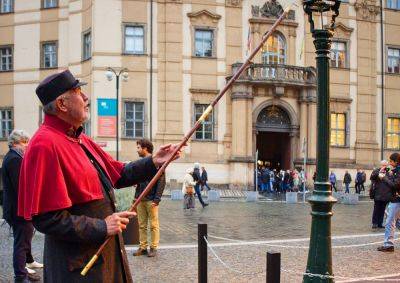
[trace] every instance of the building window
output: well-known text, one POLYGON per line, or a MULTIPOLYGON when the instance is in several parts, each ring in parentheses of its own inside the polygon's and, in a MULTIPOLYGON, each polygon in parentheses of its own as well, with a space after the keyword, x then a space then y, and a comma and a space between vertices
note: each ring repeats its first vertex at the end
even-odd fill
POLYGON ((10 109, 3 109, 1 110, 0 111, 0 138, 4 139, 8 137, 12 130, 12 121, 13 123, 12 116, 12 110, 10 109))
POLYGON ((198 57, 212 57, 213 55, 213 43, 214 37, 213 30, 207 29, 195 29, 195 56, 198 57))
POLYGON ((280 35, 278 34, 274 34, 268 38, 262 49, 262 60, 264 64, 285 64, 286 60, 286 46, 284 38, 280 35))
POLYGON ((387 57, 388 63, 387 61, 388 67, 388 72, 390 73, 394 73, 399 74, 400 72, 400 49, 390 48, 388 48, 388 59, 387 57))
POLYGON ((125 102, 124 105, 125 128, 125 137, 134 138, 140 138, 144 137, 144 103, 142 102, 125 102))
MULTIPOLYGON (((214 115, 212 111, 197 130, 196 129, 195 138, 199 140, 213 140, 214 136, 214 115)), ((207 104, 195 104, 194 108, 195 108, 194 114, 195 121, 197 121, 209 105, 207 104)))
POLYGON ((90 31, 83 33, 83 60, 87 60, 91 58, 92 54, 91 53, 91 33, 90 31))
POLYGON ((346 66, 346 52, 347 54, 346 47, 346 42, 334 41, 333 40, 331 50, 331 54, 330 52, 331 58, 330 62, 331 67, 340 68, 345 68, 346 66))
POLYGON ((400 132, 400 118, 389 117, 388 119, 387 117, 386 132, 386 147, 389 149, 396 149, 396 150, 400 149, 400 138, 399 140, 400 132))
POLYGON ((387 8, 394 9, 400 9, 400 0, 387 0, 387 8))
POLYGON ((57 66, 57 43, 55 42, 45 42, 47 43, 42 43, 42 62, 41 67, 44 68, 56 68, 57 66))
POLYGON ((0 0, 0 13, 10 13, 14 12, 14 0, 0 0))
POLYGON ((331 113, 331 145, 334 146, 345 146, 346 144, 346 115, 343 113, 331 113))
POLYGON ((144 30, 144 26, 138 25, 128 25, 124 28, 125 32, 124 47, 124 52, 130 54, 144 54, 145 52, 145 45, 144 30))
POLYGON ((13 48, 10 46, 6 46, 8 47, 0 47, 0 67, 0 71, 8 71, 13 70, 13 48))
POLYGON ((58 0, 43 0, 42 5, 43 8, 46 9, 50 8, 54 8, 58 7, 58 0))

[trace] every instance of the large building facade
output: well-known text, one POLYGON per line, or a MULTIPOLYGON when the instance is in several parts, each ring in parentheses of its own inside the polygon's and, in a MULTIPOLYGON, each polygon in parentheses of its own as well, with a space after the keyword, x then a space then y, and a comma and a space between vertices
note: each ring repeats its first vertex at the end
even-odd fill
MULTIPOLYGON (((49 74, 69 68, 77 77, 88 82, 83 91, 90 97, 90 120, 85 125, 86 132, 108 151, 115 156, 117 145, 115 130, 119 131, 119 160, 137 159, 135 140, 144 137, 150 138, 158 145, 179 141, 225 84, 281 13, 286 2, 251 0, 0 0, 0 154, 4 155, 7 150, 6 137, 13 128, 24 129, 33 134, 43 120, 42 109, 34 92, 38 83, 49 74), (116 103, 116 77, 112 74, 110 82, 105 74, 108 67, 118 70, 126 68, 128 77, 121 75, 119 83, 119 104, 116 103), (119 105, 117 122, 115 106, 119 105)), ((181 180, 187 167, 198 161, 208 169, 210 182, 244 188, 253 187, 255 157, 275 168, 287 169, 303 165, 304 157, 310 175, 315 169, 317 131, 315 52, 307 20, 300 5, 294 8, 257 55, 248 69, 221 100, 213 112, 197 132, 186 149, 183 158, 170 165, 167 178, 181 180)), ((357 168, 370 169, 380 161, 382 147, 384 157, 400 148, 400 119, 400 0, 385 0, 383 10, 383 37, 381 31, 379 0, 351 0, 342 3, 332 44, 330 88, 331 130, 331 166, 340 179, 345 169, 354 172, 357 168)))

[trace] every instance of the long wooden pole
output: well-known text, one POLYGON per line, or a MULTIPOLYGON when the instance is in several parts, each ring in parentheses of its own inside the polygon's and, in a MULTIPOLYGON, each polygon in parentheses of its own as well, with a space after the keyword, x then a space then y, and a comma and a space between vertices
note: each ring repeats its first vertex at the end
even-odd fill
MULTIPOLYGON (((206 109, 189 132, 186 134, 182 140, 174 150, 171 156, 159 169, 155 176, 151 180, 148 184, 145 189, 130 208, 129 211, 134 211, 140 202, 149 192, 164 172, 167 167, 174 159, 174 158, 178 153, 187 143, 190 138, 203 122, 211 112, 214 107, 218 102, 225 94, 228 90, 239 77, 247 68, 251 61, 258 52, 262 47, 266 41, 276 29, 277 27, 286 16, 295 2, 288 5, 280 16, 273 25, 263 36, 261 41, 258 45, 252 52, 243 64, 231 78, 219 94, 214 100, 206 109)), ((99 256, 104 248, 110 240, 112 236, 109 236, 105 241, 100 247, 95 254, 84 268, 80 274, 84 277, 96 261, 99 256)))

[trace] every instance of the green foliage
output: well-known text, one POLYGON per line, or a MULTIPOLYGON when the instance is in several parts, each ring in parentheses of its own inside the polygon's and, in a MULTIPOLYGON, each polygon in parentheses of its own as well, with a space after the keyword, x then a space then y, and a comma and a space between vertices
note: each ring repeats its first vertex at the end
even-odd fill
POLYGON ((131 206, 133 202, 135 190, 131 187, 126 187, 128 188, 118 189, 113 192, 115 193, 116 205, 117 211, 123 211, 128 210, 131 206))

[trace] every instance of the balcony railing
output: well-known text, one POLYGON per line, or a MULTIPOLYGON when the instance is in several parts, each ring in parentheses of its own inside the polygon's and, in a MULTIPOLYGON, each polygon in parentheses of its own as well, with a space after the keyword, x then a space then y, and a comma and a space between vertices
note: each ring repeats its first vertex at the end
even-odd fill
MULTIPOLYGON (((316 77, 315 68, 311 67, 303 67, 287 65, 269 64, 251 64, 247 71, 242 74, 239 78, 239 81, 250 81, 256 83, 267 83, 289 85, 294 85, 303 86, 307 85, 314 86, 316 85, 316 77)), ((242 63, 236 63, 232 65, 232 75, 241 67, 242 63)))

